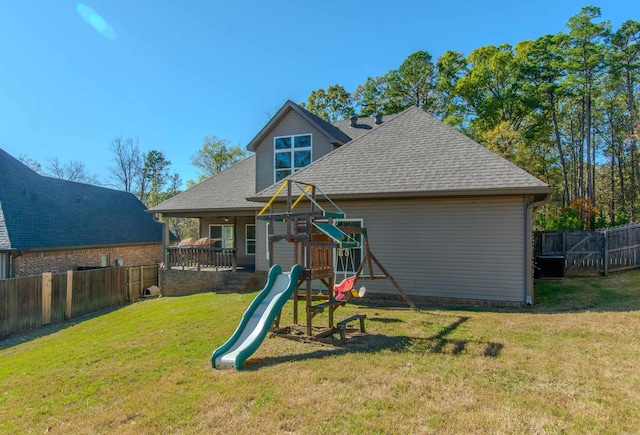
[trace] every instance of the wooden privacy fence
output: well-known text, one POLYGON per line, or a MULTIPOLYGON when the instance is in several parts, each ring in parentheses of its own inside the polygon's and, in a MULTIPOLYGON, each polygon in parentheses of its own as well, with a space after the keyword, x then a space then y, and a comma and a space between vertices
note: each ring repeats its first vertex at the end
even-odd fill
POLYGON ((535 232, 535 256, 563 256, 565 263, 565 269, 567 273, 575 272, 600 273, 606 275, 610 272, 636 268, 640 268, 640 224, 636 223, 623 226, 594 231, 535 232))
POLYGON ((131 285, 157 285, 157 266, 120 267, 70 272, 58 274, 45 273, 40 276, 34 276, 0 280, 0 338, 14 333, 39 327, 51 323, 57 323, 69 318, 81 316, 110 306, 121 305, 138 297, 131 297, 131 285), (138 273, 141 278, 136 281, 128 279, 138 273), (155 281, 152 282, 153 273, 148 271, 155 267, 155 281), (134 269, 133 274, 126 269, 134 269))
POLYGON ((158 265, 150 265, 146 266, 136 266, 127 268, 127 281, 129 301, 133 301, 142 297, 145 289, 146 289, 153 285, 158 285, 158 265))

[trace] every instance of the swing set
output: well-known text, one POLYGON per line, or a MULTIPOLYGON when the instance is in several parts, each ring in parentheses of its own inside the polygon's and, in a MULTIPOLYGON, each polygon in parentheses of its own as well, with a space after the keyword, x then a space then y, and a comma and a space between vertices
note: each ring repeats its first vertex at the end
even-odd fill
MULTIPOLYGON (((268 221, 269 267, 274 265, 275 245, 284 240, 293 244, 293 264, 298 263, 304 268, 293 295, 294 324, 298 325, 299 299, 304 299, 306 307, 306 337, 321 338, 339 332, 343 339, 347 323, 360 319, 360 328, 363 333, 365 314, 355 315, 341 321, 334 325, 334 311, 346 304, 351 297, 364 297, 367 289, 363 286, 356 290, 356 282, 360 279, 387 279, 391 282, 411 308, 417 311, 417 308, 370 250, 366 229, 339 226, 339 219, 345 219, 346 214, 315 185, 287 179, 276 193, 258 214, 258 219, 268 221), (324 296, 325 303, 313 304, 319 298, 313 294, 312 283, 315 279, 319 281, 328 289, 328 298, 324 296), (275 213, 273 204, 284 189, 287 189, 286 206, 285 211, 275 213), (313 317, 326 310, 328 314, 328 327, 313 326, 313 317), (293 210, 304 199, 308 199, 309 207, 306 211, 293 210), (362 249, 364 253, 362 260, 356 271, 355 251, 362 249), (338 263, 344 278, 338 283, 338 273, 333 269, 338 263), (373 263, 375 263, 382 275, 374 275, 373 263), (299 195, 294 201, 293 188, 299 189, 299 195), (365 267, 368 267, 368 274, 363 274, 365 267), (304 294, 299 292, 304 285, 304 294), (337 258, 334 265, 334 251, 337 258), (356 274, 348 276, 349 271, 356 274)), ((280 315, 275 322, 275 332, 279 329, 280 315)), ((296 335, 289 338, 301 338, 296 335)))

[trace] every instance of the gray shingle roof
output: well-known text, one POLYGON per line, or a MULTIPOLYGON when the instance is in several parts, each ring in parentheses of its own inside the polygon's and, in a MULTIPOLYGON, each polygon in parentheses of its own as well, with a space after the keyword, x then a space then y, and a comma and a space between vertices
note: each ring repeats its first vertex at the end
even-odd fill
POLYGON ((375 124, 375 118, 372 117, 358 118, 354 127, 351 126, 351 120, 341 120, 333 122, 332 125, 336 127, 349 136, 351 140, 354 140, 385 123, 396 117, 397 113, 392 115, 384 115, 382 118, 382 122, 379 126, 375 124))
POLYGON ((173 197, 150 209, 151 212, 164 213, 171 213, 195 211, 201 212, 209 210, 230 210, 245 209, 250 210, 262 208, 262 204, 249 202, 244 199, 255 194, 256 178, 255 155, 252 156, 215 175, 193 187, 173 197))
POLYGON ((145 212, 145 207, 133 194, 95 186, 42 176, 33 171, 0 148, 0 206, 2 218, 0 218, 0 247, 6 249, 19 249, 73 247, 100 245, 151 243, 162 241, 162 224, 155 221, 151 215, 145 212))
MULTIPOLYGON (((333 198, 347 197, 351 198, 480 194, 527 193, 548 193, 552 190, 548 185, 417 107, 412 107, 374 129, 323 157, 294 174, 289 178, 318 185, 324 193, 333 198)), ((272 186, 259 193, 255 199, 269 198, 275 193, 277 186, 272 186)))

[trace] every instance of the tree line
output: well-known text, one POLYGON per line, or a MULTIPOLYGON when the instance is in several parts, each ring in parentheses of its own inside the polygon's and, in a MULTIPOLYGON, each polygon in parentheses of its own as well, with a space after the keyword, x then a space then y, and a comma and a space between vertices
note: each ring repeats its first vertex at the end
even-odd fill
POLYGON ((638 158, 638 132, 640 128, 637 110, 640 93, 640 22, 629 19, 613 30, 610 22, 602 19, 600 8, 588 5, 567 20, 566 31, 516 43, 478 47, 466 56, 459 52, 447 51, 435 61, 427 51, 418 51, 408 56, 399 67, 377 77, 369 77, 352 92, 337 84, 313 91, 302 105, 310 111, 331 122, 356 116, 365 117, 377 113, 394 114, 416 105, 556 188, 552 201, 536 218, 540 229, 574 229, 623 224, 637 220, 639 211, 640 168, 638 158))
MULTIPOLYGON (((77 160, 62 162, 56 157, 48 160, 45 165, 26 155, 20 155, 18 159, 39 174, 72 181, 114 188, 134 194, 147 208, 151 208, 181 192, 183 182, 181 176, 171 169, 171 163, 162 151, 154 150, 142 151, 138 139, 126 138, 122 135, 113 139, 109 146, 112 157, 108 170, 108 181, 102 182, 97 174, 91 174, 87 169, 85 164, 77 160)), ((227 168, 248 155, 239 145, 230 145, 230 141, 212 135, 203 137, 202 146, 191 157, 191 164, 198 169, 198 180, 187 180, 186 185, 190 187, 227 168)), ((198 237, 197 220, 184 218, 166 218, 171 230, 178 238, 198 237)))

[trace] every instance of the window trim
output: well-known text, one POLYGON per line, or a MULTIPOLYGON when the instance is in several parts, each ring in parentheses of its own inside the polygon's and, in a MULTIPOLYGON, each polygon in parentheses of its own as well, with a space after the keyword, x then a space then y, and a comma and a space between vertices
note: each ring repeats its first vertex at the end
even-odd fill
POLYGON ((284 170, 284 168, 276 169, 276 154, 282 154, 289 153, 291 160, 290 175, 307 166, 299 167, 295 167, 295 151, 310 151, 310 165, 313 161, 313 133, 303 133, 301 134, 274 136, 273 141, 273 177, 274 183, 278 183, 277 174, 277 170, 284 170), (295 148, 295 137, 309 136, 310 143, 308 147, 303 147, 295 148), (276 149, 276 141, 283 138, 289 138, 291 141, 291 147, 287 149, 276 149))
POLYGON ((257 252, 257 241, 256 224, 254 223, 252 224, 246 224, 245 227, 245 253, 246 255, 255 256, 257 252), (254 238, 250 239, 248 236, 248 229, 251 225, 253 228, 254 234, 254 238), (250 253, 248 247, 248 243, 249 241, 253 241, 253 253, 250 253))
POLYGON ((221 227, 221 248, 224 249, 235 249, 235 241, 236 237, 235 230, 235 226, 232 224, 209 224, 209 237, 214 240, 218 240, 211 237, 211 228, 214 227, 221 227), (225 239, 225 233, 224 228, 226 227, 231 227, 233 232, 233 237, 230 239, 225 239), (230 248, 225 248, 225 241, 227 240, 231 240, 232 242, 232 247, 230 248))

